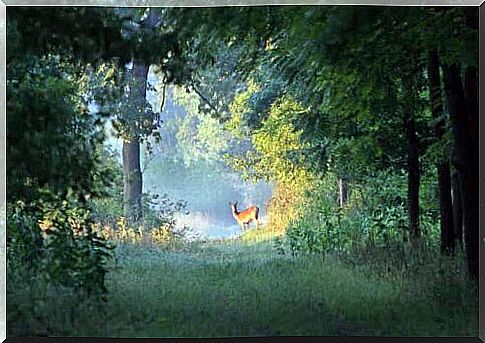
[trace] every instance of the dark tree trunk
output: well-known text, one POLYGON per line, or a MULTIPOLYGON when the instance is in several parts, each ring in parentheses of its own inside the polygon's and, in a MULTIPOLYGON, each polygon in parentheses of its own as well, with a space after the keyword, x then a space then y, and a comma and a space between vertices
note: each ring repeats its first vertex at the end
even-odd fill
MULTIPOLYGON (((479 226, 479 139, 479 113, 478 90, 478 65, 468 65, 465 72, 465 91, 464 93, 469 134, 468 159, 466 171, 464 174, 464 182, 462 196, 466 203, 468 215, 464 217, 464 229, 467 258, 470 275, 476 280, 478 280, 479 272, 479 254, 480 244, 484 244, 480 241, 479 226)), ((474 59, 478 62, 478 40, 479 12, 478 8, 470 8, 464 10, 465 15, 464 18, 465 24, 474 31, 477 48, 466 45, 467 52, 470 56, 474 55, 474 59)))
POLYGON ((413 242, 417 242, 421 236, 419 214, 419 200, 420 178, 418 139, 416 132, 414 117, 412 113, 407 112, 405 120, 405 129, 407 145, 407 157, 408 179, 408 210, 409 224, 411 239, 413 242))
POLYGON ((438 168, 439 198, 440 196, 440 218, 441 240, 441 251, 449 254, 454 252, 455 248, 455 234, 453 226, 453 209, 451 195, 451 184, 450 167, 448 162, 443 163, 439 163, 438 168))
POLYGON ((453 208, 454 234, 457 240, 458 248, 463 249, 463 227, 462 204, 461 186, 459 183, 459 179, 458 175, 455 171, 452 175, 452 194, 453 208))
POLYGON ((346 203, 348 198, 348 187, 346 179, 342 178, 340 178, 338 179, 339 199, 339 205, 342 209, 346 203))
MULTIPOLYGON (((130 86, 131 100, 134 103, 139 105, 134 106, 136 113, 132 113, 128 116, 130 119, 130 137, 123 142, 123 160, 124 182, 124 211, 127 218, 133 221, 137 221, 142 219, 142 174, 140 164, 140 135, 138 128, 144 119, 145 113, 147 82, 148 72, 150 63, 147 59, 147 54, 140 54, 135 57, 132 70, 132 82, 130 86)), ((152 31, 160 24, 160 13, 158 9, 150 9, 147 17, 140 23, 143 30, 152 31)))
POLYGON ((479 248, 480 244, 479 231, 479 123, 478 100, 478 71, 477 67, 469 67, 466 69, 465 82, 465 97, 469 130, 469 144, 468 148, 469 158, 465 175, 465 182, 463 196, 466 200, 468 208, 468 216, 465 216, 465 240, 467 248, 467 256, 469 263, 469 270, 472 277, 478 280, 479 266, 479 248))
POLYGON ((129 141, 123 141, 123 148, 122 152, 123 158, 124 186, 124 212, 127 219, 136 222, 142 218, 142 209, 141 205, 142 197, 142 175, 140 167, 140 145, 137 137, 129 141))
POLYGON ((404 76, 402 80, 403 88, 403 102, 404 126, 406 141, 407 162, 408 182, 407 205, 409 225, 411 243, 416 244, 419 242, 421 236, 419 215, 420 213, 419 201, 420 179, 419 144, 419 140, 417 135, 414 114, 416 95, 415 75, 417 71, 412 66, 411 60, 408 64, 403 66, 402 72, 404 76))
POLYGON ((123 160, 124 182, 124 212, 127 219, 135 222, 142 219, 142 175, 140 163, 140 147, 139 134, 136 129, 137 124, 136 121, 142 121, 145 107, 147 77, 149 67, 147 63, 135 61, 132 71, 132 76, 133 82, 131 92, 133 101, 141 104, 139 110, 140 115, 132 115, 136 122, 129 123, 132 127, 130 131, 132 131, 131 138, 123 141, 123 160))
MULTIPOLYGON (((440 214, 441 246, 442 253, 450 253, 454 252, 455 244, 455 237, 453 225, 453 210, 451 194, 451 181, 449 159, 445 152, 445 157, 439 161, 437 167, 438 175, 440 214)), ((436 50, 429 51, 428 71, 431 111, 436 122, 435 127, 435 134, 438 140, 442 137, 445 132, 445 121, 443 117, 443 108, 440 77, 439 70, 439 56, 436 50)))
POLYGON ((459 182, 462 188, 461 194, 465 245, 469 275, 474 279, 478 279, 478 250, 479 246, 478 207, 479 203, 478 194, 479 185, 478 164, 478 131, 477 80, 475 67, 468 67, 466 74, 466 96, 463 88, 460 69, 456 63, 443 68, 445 77, 445 88, 448 99, 455 144, 455 151, 453 163, 458 173, 459 182))

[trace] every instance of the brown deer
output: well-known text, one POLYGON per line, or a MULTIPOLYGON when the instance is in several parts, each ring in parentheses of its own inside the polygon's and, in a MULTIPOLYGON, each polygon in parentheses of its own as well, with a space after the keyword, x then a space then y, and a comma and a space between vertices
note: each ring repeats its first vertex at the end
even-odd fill
POLYGON ((241 227, 242 231, 245 231, 245 224, 249 224, 252 220, 253 222, 254 220, 256 227, 257 230, 259 225, 258 221, 259 209, 256 205, 251 206, 244 210, 240 212, 237 209, 237 202, 234 203, 228 203, 231 207, 233 216, 234 217, 241 227))

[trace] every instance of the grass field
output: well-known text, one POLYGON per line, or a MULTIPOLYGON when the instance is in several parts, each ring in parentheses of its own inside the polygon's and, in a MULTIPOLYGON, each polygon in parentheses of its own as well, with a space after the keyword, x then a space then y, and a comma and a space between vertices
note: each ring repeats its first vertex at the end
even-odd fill
POLYGON ((232 240, 193 242, 180 249, 167 251, 159 248, 140 245, 121 245, 117 247, 117 261, 108 275, 108 300, 101 305, 82 302, 75 304, 56 295, 44 304, 43 313, 48 313, 46 325, 51 335, 121 337, 212 337, 217 336, 320 335, 473 336, 477 334, 478 306, 473 287, 463 280, 440 274, 428 275, 423 266, 423 273, 416 273, 415 279, 394 274, 383 275, 367 265, 351 265, 334 256, 295 256, 278 254, 271 240, 232 240))
POLYGON ((116 265, 108 275, 108 298, 102 306, 94 306, 81 302, 74 306, 58 297, 45 306, 52 335, 120 337, 212 337, 217 336, 320 335, 467 336, 476 336, 478 315, 477 298, 473 298, 473 288, 464 280, 458 283, 455 279, 447 284, 443 277, 424 284, 422 277, 414 280, 389 274, 385 277, 372 268, 346 263, 333 256, 295 256, 278 254, 271 241, 243 241, 233 240, 194 242, 181 249, 169 251, 141 245, 118 245, 116 265))

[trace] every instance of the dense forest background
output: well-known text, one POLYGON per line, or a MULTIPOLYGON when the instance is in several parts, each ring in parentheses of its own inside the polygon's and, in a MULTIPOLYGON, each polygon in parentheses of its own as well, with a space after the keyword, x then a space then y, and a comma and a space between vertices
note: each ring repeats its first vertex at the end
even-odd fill
POLYGON ((199 8, 9 7, 7 11, 7 187, 8 335, 13 336, 45 335, 162 337, 185 336, 330 335, 478 335, 478 236, 478 9, 468 7, 284 6, 199 8), (240 211, 253 204, 260 208, 259 227, 242 231, 229 203, 237 202, 240 211))

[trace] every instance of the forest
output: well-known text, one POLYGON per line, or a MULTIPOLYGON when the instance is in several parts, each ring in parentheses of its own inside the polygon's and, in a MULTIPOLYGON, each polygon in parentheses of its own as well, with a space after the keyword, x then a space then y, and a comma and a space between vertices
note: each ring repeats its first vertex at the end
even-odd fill
POLYGON ((478 336, 479 238, 478 7, 362 6, 275 6, 192 7, 8 7, 6 52, 7 162, 7 336, 152 337, 359 336, 478 336))

